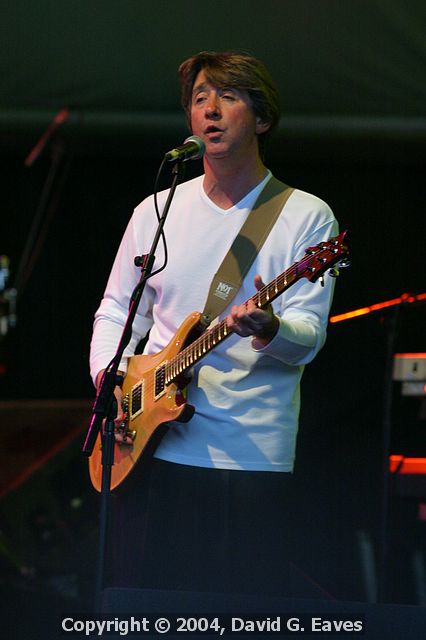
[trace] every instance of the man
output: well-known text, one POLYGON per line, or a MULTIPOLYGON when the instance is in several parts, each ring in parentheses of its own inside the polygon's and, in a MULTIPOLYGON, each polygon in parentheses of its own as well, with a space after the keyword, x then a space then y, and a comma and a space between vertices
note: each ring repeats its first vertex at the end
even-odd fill
MULTIPOLYGON (((116 496, 119 523, 113 535, 113 555, 121 577, 113 576, 114 584, 216 591, 291 593, 285 550, 290 524, 291 473, 294 464, 299 405, 300 383, 304 365, 312 360, 324 343, 333 282, 327 277, 324 288, 302 278, 264 311, 244 301, 303 256, 306 248, 327 239, 338 231, 330 207, 314 196, 294 189, 250 269, 232 305, 223 314, 233 334, 196 365, 188 389, 188 399, 196 411, 189 424, 171 423, 149 466, 137 466, 116 496)), ((125 355, 130 357, 139 341, 150 331, 145 353, 154 354, 167 345, 188 313, 202 310, 214 275, 271 175, 263 161, 265 139, 279 120, 279 103, 276 88, 263 64, 247 54, 202 52, 186 60, 179 68, 183 104, 192 133, 205 141, 204 175, 178 186, 165 227, 168 249, 168 266, 149 280, 135 320, 133 338, 125 355)), ((103 299, 96 314, 91 351, 91 371, 96 384, 114 354, 127 313, 129 298, 140 275, 133 262, 134 257, 148 252, 157 226, 152 196, 137 207, 122 240, 103 299)), ((163 247, 158 248, 154 270, 164 263, 163 247)), ((167 191, 158 195, 160 210, 166 199, 167 191)), ((123 418, 120 409, 116 424, 123 418)), ((126 360, 119 367, 125 372, 126 360)))

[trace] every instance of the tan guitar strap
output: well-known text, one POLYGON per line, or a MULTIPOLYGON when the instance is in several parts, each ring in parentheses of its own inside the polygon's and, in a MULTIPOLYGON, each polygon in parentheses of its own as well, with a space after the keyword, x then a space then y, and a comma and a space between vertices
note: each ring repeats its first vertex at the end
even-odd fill
POLYGON ((279 215, 294 189, 281 182, 272 176, 259 195, 251 211, 214 277, 211 285, 203 313, 203 323, 207 326, 215 318, 220 315, 233 299, 237 293, 254 260, 264 243, 279 215))

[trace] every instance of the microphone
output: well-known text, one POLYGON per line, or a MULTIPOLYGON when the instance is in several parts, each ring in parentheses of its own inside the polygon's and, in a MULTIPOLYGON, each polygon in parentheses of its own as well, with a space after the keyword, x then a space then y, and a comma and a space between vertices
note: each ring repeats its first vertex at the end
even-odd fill
POLYGON ((187 138, 184 142, 184 144, 171 150, 165 154, 165 159, 171 162, 181 160, 185 161, 198 159, 202 157, 205 151, 205 144, 200 137, 194 135, 187 138))

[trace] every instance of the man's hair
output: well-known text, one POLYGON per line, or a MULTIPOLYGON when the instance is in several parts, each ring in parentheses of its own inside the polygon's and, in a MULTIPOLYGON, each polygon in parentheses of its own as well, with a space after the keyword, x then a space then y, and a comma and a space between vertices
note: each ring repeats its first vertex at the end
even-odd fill
POLYGON ((264 122, 270 124, 268 131, 259 135, 259 147, 263 156, 264 151, 265 137, 272 131, 279 121, 280 113, 280 103, 277 89, 268 71, 263 63, 247 53, 234 51, 222 52, 203 51, 185 60, 179 67, 179 74, 182 92, 182 105, 185 111, 188 124, 191 129, 191 109, 193 85, 199 72, 203 70, 208 81, 219 88, 231 88, 247 92, 251 102, 255 115, 264 122))

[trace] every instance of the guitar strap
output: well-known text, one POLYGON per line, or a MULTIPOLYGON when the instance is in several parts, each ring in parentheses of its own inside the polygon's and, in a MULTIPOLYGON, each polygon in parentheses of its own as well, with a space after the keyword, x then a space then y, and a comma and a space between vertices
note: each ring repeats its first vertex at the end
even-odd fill
POLYGON ((259 195, 252 209, 219 268, 212 281, 206 303, 203 312, 202 321, 206 328, 213 319, 220 315, 233 299, 237 293, 254 260, 264 243, 279 215, 294 189, 276 179, 272 176, 259 195))

